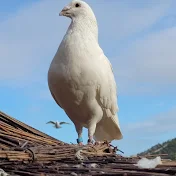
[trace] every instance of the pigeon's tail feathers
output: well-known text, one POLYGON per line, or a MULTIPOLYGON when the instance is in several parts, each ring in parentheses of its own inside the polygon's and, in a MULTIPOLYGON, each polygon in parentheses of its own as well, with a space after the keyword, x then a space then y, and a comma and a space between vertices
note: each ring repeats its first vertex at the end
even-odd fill
POLYGON ((116 114, 115 116, 109 117, 104 117, 97 125, 96 130, 94 135, 94 139, 97 141, 101 141, 105 140, 110 141, 115 140, 119 140, 123 138, 120 128, 118 118, 116 114))

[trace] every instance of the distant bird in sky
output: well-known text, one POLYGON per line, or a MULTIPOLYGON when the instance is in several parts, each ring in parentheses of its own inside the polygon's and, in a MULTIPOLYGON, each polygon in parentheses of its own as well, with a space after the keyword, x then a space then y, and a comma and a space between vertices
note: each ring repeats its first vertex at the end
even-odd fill
MULTIPOLYGON (((88 143, 92 144, 94 139, 98 141, 108 140, 109 142, 113 140, 119 140, 123 138, 121 131, 117 113, 118 111, 117 99, 116 84, 111 64, 110 62, 99 45, 98 38, 98 27, 96 18, 90 6, 86 3, 80 0, 72 0, 60 13, 61 16, 65 16, 71 18, 72 21, 51 63, 48 73, 48 83, 50 91, 57 104, 63 109, 74 124, 78 135, 77 141, 81 146, 83 141, 82 134, 83 127, 88 128, 88 143)), ((108 14, 107 9, 106 10, 106 14, 108 14)))
POLYGON ((45 124, 53 124, 55 128, 61 128, 61 125, 66 124, 71 124, 66 122, 61 122, 55 121, 57 122, 51 121, 50 121, 45 124))

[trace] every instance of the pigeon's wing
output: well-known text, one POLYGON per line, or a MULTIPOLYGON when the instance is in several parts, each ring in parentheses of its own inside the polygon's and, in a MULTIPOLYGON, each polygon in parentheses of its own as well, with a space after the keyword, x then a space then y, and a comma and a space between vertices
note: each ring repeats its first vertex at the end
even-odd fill
POLYGON ((69 124, 71 123, 64 122, 60 122, 60 125, 65 124, 69 124))
POLYGON ((54 121, 50 121, 45 124, 55 124, 55 122, 54 121))
POLYGON ((111 64, 108 59, 103 53, 100 57, 100 60, 102 64, 102 80, 103 80, 100 84, 98 94, 98 100, 102 107, 106 110, 108 118, 110 116, 114 116, 118 110, 117 99, 117 93, 116 89, 117 89, 115 80, 112 67, 111 64))
POLYGON ((96 97, 97 101, 102 108, 104 112, 104 115, 102 121, 98 124, 95 132, 95 136, 96 140, 103 140, 105 139, 110 141, 116 139, 121 139, 122 137, 121 131, 120 129, 118 117, 116 113, 117 113, 118 109, 117 101, 117 97, 116 84, 113 72, 112 67, 109 61, 104 54, 101 54, 100 58, 101 68, 101 80, 103 80, 104 81, 100 81, 99 88, 97 92, 97 96, 96 97))

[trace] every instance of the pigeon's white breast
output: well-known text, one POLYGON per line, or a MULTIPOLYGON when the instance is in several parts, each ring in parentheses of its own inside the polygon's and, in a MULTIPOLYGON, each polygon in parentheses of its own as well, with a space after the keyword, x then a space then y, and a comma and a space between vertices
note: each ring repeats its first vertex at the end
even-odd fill
POLYGON ((96 93, 98 86, 100 81, 102 81, 100 72, 98 71, 102 70, 100 63, 96 60, 96 55, 100 54, 101 50, 98 49, 99 53, 93 53, 95 46, 87 47, 89 41, 84 41, 84 44, 80 41, 73 38, 68 38, 63 40, 51 64, 48 75, 48 80, 50 89, 56 100, 60 105, 66 112, 72 120, 75 116, 79 122, 85 123, 85 121, 89 120, 90 109, 92 108, 92 101, 95 101, 96 93))

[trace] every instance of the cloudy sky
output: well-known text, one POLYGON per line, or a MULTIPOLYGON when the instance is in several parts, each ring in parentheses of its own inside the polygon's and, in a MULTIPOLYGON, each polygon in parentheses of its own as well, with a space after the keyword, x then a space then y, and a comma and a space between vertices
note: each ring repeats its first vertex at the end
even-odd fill
MULTIPOLYGON (((111 62, 114 70, 118 89, 119 117, 124 139, 120 141, 112 142, 116 145, 128 155, 134 154, 142 151, 156 144, 175 137, 176 133, 176 10, 176 1, 174 0, 114 0, 87 0, 93 9, 97 18, 99 27, 99 42, 105 53, 111 62)), ((69 143, 71 142, 75 143, 77 136, 73 124, 57 130, 45 124, 49 120, 70 121, 63 111, 57 105, 52 98, 49 91, 47 83, 47 74, 49 66, 64 35, 71 20, 64 17, 59 17, 59 12, 70 0, 7 0, 0 2, 0 106, 0 110, 54 137, 69 143)), ((84 130, 84 141, 87 142, 87 130, 84 130)))

